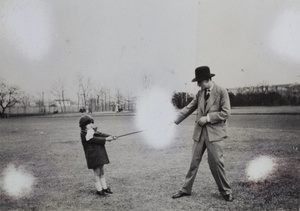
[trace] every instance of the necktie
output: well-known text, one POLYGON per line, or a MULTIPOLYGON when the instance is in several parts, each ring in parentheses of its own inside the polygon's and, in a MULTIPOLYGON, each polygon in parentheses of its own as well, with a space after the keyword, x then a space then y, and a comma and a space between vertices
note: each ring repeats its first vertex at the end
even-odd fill
POLYGON ((209 99, 210 95, 210 91, 211 90, 207 89, 205 91, 205 101, 207 101, 209 99))

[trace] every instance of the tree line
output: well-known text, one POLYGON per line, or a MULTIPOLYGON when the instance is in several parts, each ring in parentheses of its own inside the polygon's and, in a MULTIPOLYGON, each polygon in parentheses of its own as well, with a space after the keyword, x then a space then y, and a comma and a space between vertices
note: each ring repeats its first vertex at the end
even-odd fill
MULTIPOLYGON (((113 96, 108 88, 101 86, 96 86, 92 84, 91 78, 78 73, 76 80, 77 88, 76 92, 77 98, 75 103, 78 107, 78 111, 85 109, 87 106, 94 111, 106 111, 111 110, 116 105, 126 106, 125 110, 134 110, 133 106, 129 103, 134 103, 134 97, 130 96, 124 97, 120 89, 117 88, 113 96)), ((300 101, 296 95, 287 93, 283 94, 273 90, 272 90, 271 86, 265 84, 252 87, 243 87, 236 89, 236 93, 228 90, 231 103, 231 106, 270 106, 293 105, 300 105, 300 101)), ((44 98, 44 91, 37 99, 24 92, 20 87, 3 82, 5 81, 0 81, 0 113, 1 117, 5 117, 7 109, 13 107, 17 104, 22 107, 25 114, 28 107, 32 106, 33 102, 39 109, 40 113, 45 113, 46 109, 46 104, 44 98)), ((53 83, 50 93, 56 99, 60 101, 59 112, 63 113, 67 111, 65 103, 68 98, 67 95, 66 82, 62 78, 53 83)), ((186 92, 174 92, 171 101, 175 107, 179 109, 183 108, 193 99, 193 95, 186 92)), ((146 89, 150 87, 152 83, 150 75, 145 75, 141 78, 142 80, 143 88, 146 89)), ((57 106, 49 103, 48 101, 48 106, 57 106)))
MULTIPOLYGON (((274 91, 272 87, 263 83, 256 86, 248 87, 243 87, 237 88, 235 93, 227 89, 232 107, 245 106, 272 106, 295 105, 300 105, 300 100, 295 93, 299 91, 300 84, 294 94, 291 90, 286 89, 284 92, 274 91)), ((190 102, 191 102, 193 98, 191 94, 183 92, 177 92, 173 94, 172 101, 173 105, 177 108, 180 109, 186 106, 190 102)))
POLYGON ((113 110, 115 104, 122 106, 126 106, 126 110, 132 107, 128 104, 132 101, 132 97, 128 94, 126 98, 118 87, 113 94, 110 89, 100 85, 94 85, 91 78, 78 73, 74 82, 77 89, 75 90, 77 99, 70 100, 67 88, 67 82, 63 79, 61 79, 54 81, 48 93, 52 100, 45 101, 45 92, 39 93, 37 97, 31 95, 22 90, 18 85, 8 83, 4 81, 0 81, 0 115, 2 118, 6 116, 9 109, 17 106, 22 108, 24 115, 29 107, 38 107, 41 114, 46 113, 46 108, 50 113, 50 107, 56 112, 64 113, 67 111, 66 106, 67 108, 66 102, 71 100, 73 105, 77 105, 77 110, 85 109, 87 106, 94 111, 106 111, 113 110), (59 107, 55 104, 54 100, 59 103, 59 107))
POLYGON ((278 93, 274 92, 268 93, 239 93, 235 95, 233 93, 229 92, 230 102, 231 100, 231 106, 272 106, 293 105, 300 105, 300 104, 297 100, 296 97, 287 96, 283 96, 278 93))
POLYGON ((266 84, 262 83, 258 85, 250 87, 242 87, 237 89, 235 94, 229 90, 229 95, 232 106, 272 106, 295 105, 300 105, 300 100, 297 94, 300 90, 300 85, 296 84, 295 86, 285 85, 287 86, 270 86, 266 84), (277 88, 280 87, 281 89, 277 88))

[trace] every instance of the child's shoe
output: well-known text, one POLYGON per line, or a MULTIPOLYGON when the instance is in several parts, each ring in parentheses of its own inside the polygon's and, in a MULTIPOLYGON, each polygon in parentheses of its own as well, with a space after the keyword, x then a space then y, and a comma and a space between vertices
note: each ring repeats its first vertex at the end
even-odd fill
POLYGON ((103 189, 102 191, 109 194, 113 194, 113 193, 110 188, 106 188, 108 189, 103 189))
POLYGON ((96 194, 102 196, 107 196, 107 195, 102 189, 101 191, 97 191, 96 194))

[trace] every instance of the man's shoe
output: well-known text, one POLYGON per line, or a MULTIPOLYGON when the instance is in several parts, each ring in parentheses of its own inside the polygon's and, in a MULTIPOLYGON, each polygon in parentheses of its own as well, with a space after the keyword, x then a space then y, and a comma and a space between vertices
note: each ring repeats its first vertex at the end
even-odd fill
POLYGON ((103 189, 102 191, 109 194, 113 194, 113 193, 110 188, 106 188, 108 189, 103 189))
POLYGON ((102 189, 101 191, 97 191, 96 194, 102 196, 107 196, 107 195, 102 189))
POLYGON ((174 195, 171 197, 174 199, 179 198, 184 196, 188 196, 192 195, 187 193, 180 191, 178 192, 174 195))
POLYGON ((234 197, 233 198, 232 194, 227 194, 229 195, 223 195, 223 197, 226 201, 231 202, 233 201, 234 197))

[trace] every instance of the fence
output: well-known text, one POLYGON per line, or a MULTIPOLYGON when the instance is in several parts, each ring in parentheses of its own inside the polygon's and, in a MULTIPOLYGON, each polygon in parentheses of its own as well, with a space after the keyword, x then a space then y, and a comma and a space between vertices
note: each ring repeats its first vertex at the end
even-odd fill
MULTIPOLYGON (((81 108, 83 108, 83 106, 73 105, 69 106, 66 106, 64 110, 63 107, 44 106, 38 107, 29 107, 25 108, 18 106, 12 107, 7 109, 5 112, 8 116, 11 115, 27 115, 42 114, 63 113, 78 113, 81 108)), ((100 112, 115 111, 115 107, 112 103, 112 105, 107 104, 106 106, 104 105, 98 107, 92 106, 92 112, 100 112)), ((135 104, 125 104, 123 105, 122 106, 122 110, 125 111, 131 111, 135 110, 135 104)))
MULTIPOLYGON (((40 107, 29 107, 25 108, 21 107, 13 107, 9 108, 5 111, 8 115, 21 114, 39 114, 48 113, 46 114, 53 113, 61 113, 64 111, 59 107, 44 106, 40 107)), ((79 112, 78 106, 76 105, 72 106, 70 106, 66 107, 65 111, 66 113, 70 113, 79 112)))

